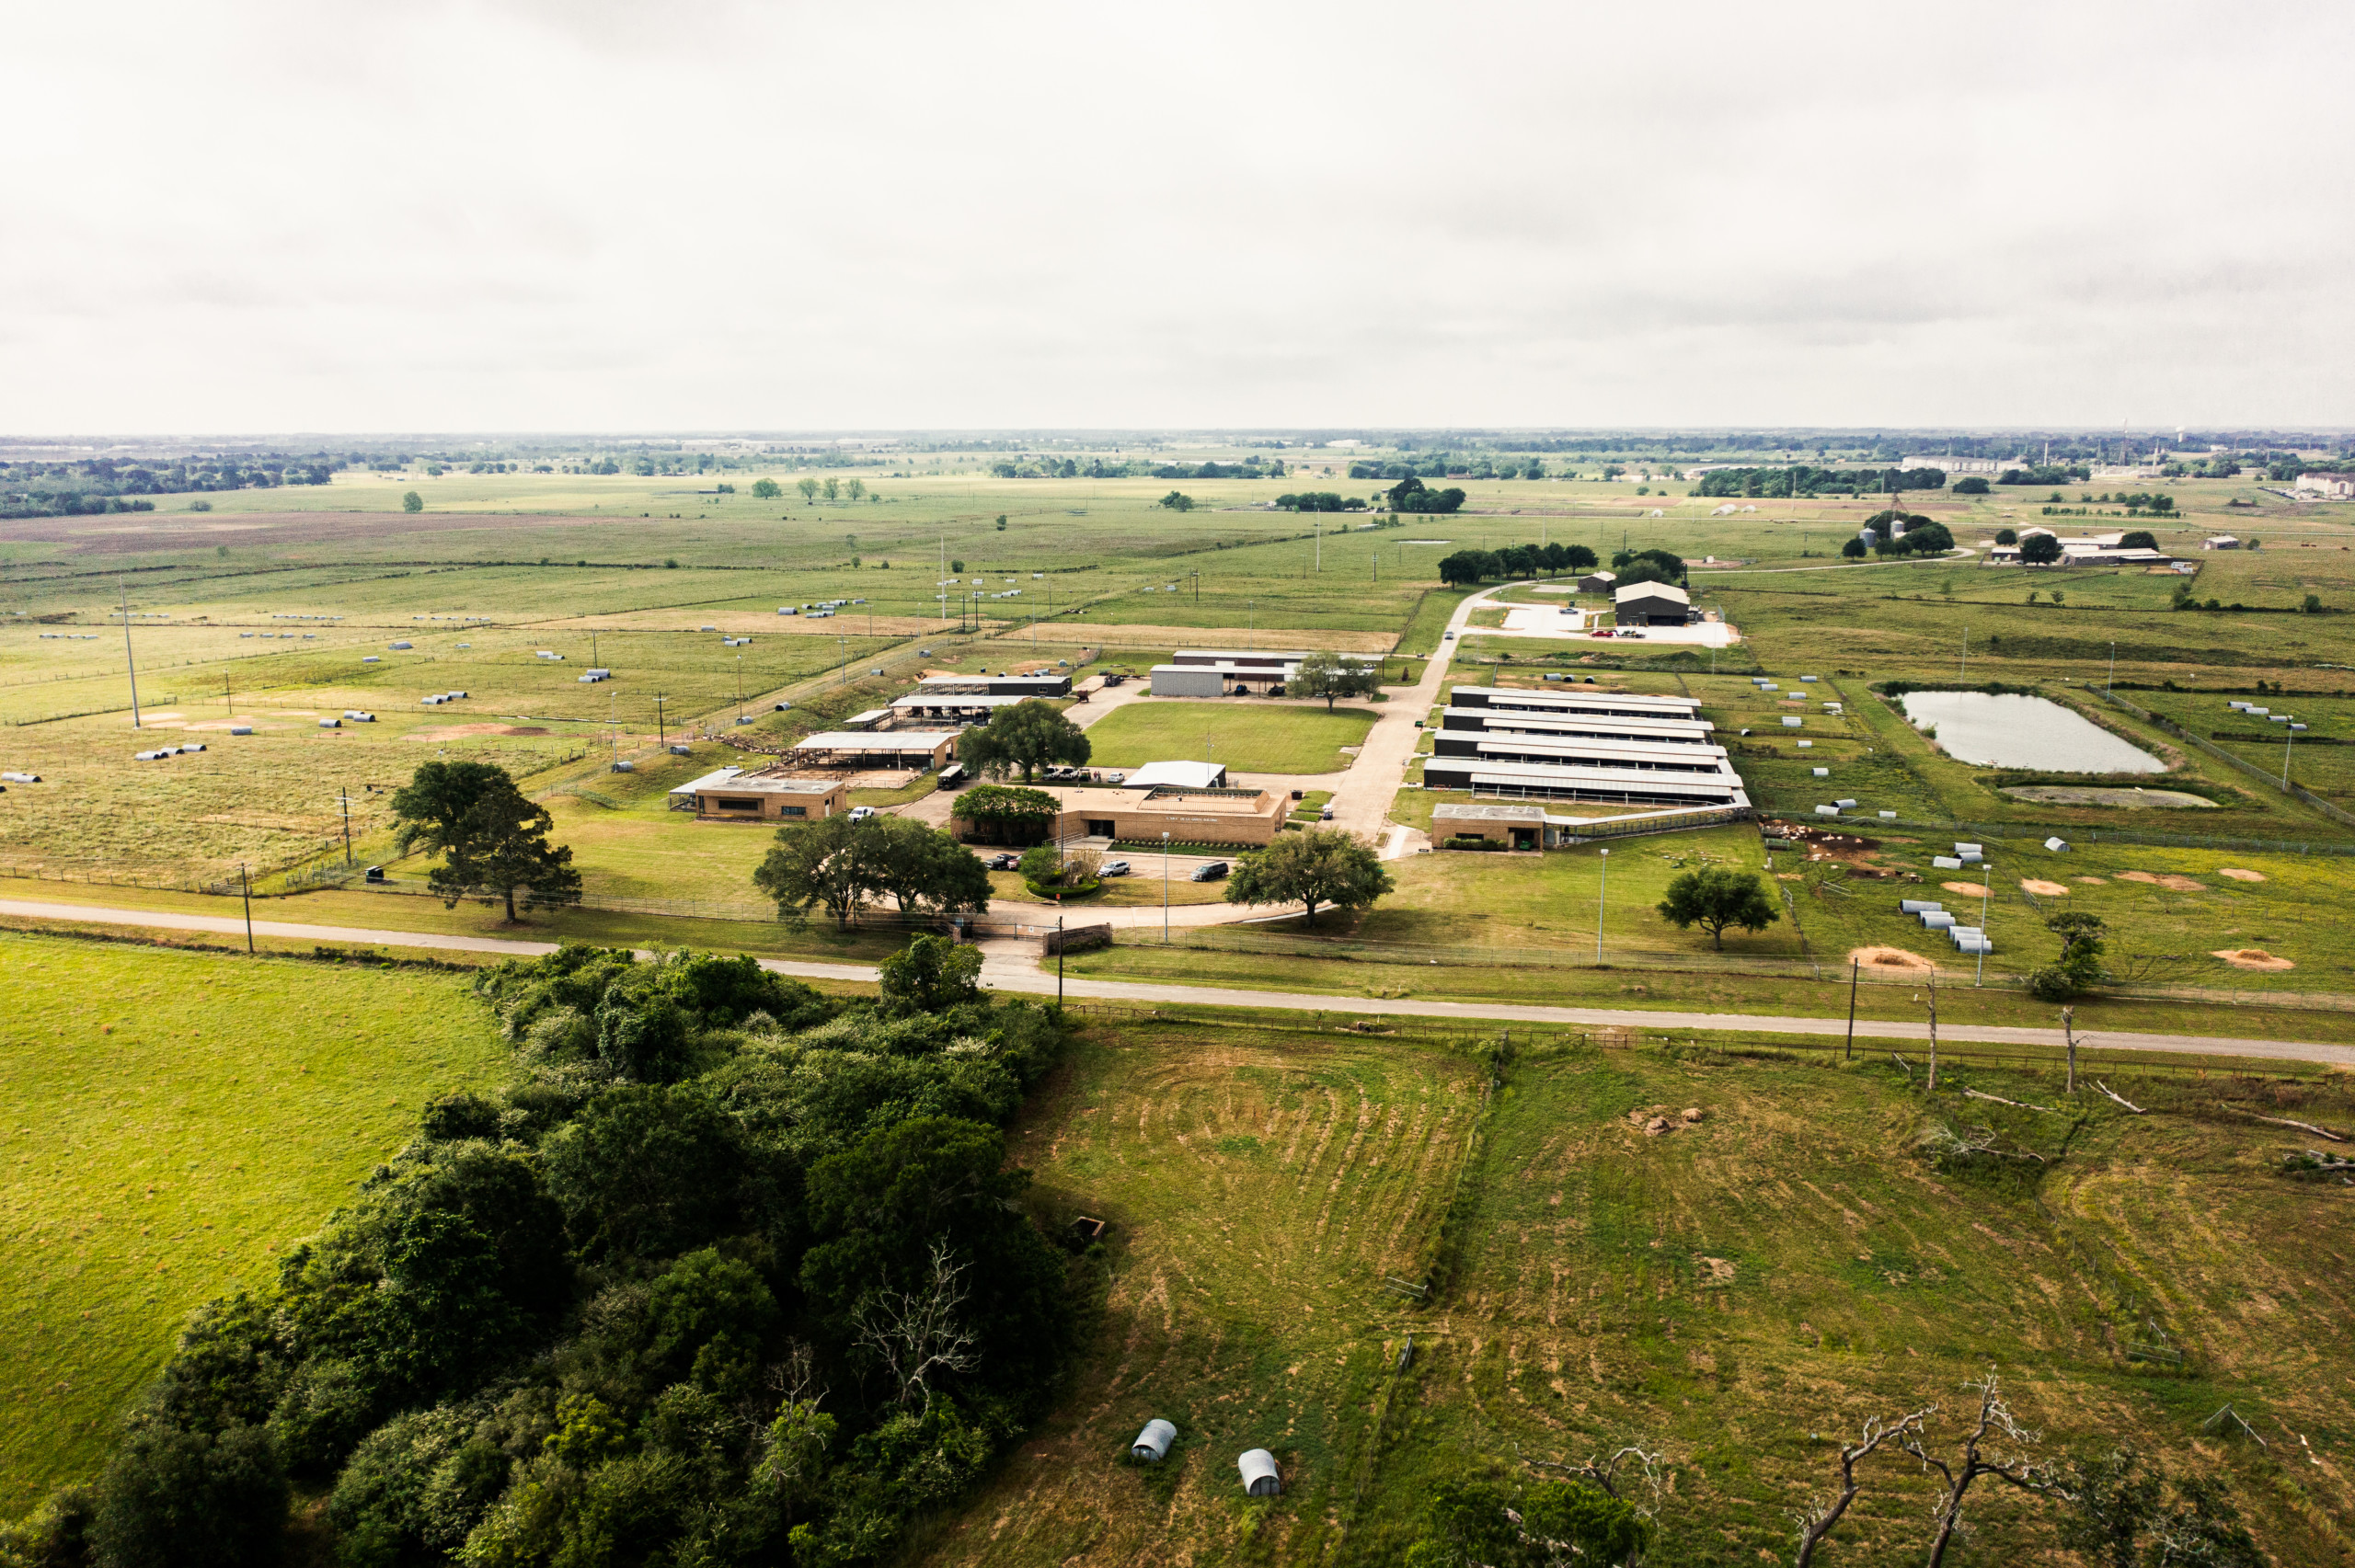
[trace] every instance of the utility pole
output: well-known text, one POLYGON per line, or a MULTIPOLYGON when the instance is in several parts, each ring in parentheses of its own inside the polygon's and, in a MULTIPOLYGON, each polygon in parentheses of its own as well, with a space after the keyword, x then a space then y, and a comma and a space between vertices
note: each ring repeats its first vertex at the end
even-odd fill
POLYGON ((1967 679, 1968 636, 1968 629, 1967 624, 1962 627, 1962 644, 1959 679, 1967 679))
POLYGON ((126 662, 134 729, 142 727, 136 687, 135 666, 132 657, 130 614, 127 602, 127 589, 123 585, 123 580, 119 575, 119 590, 121 595, 121 613, 125 636, 126 662))
POLYGON ((667 749, 667 734, 664 724, 662 706, 666 697, 661 693, 657 693, 654 700, 658 715, 658 744, 667 749))
POLYGON ((1169 834, 1166 830, 1162 834, 1164 850, 1165 888, 1165 916, 1164 944, 1167 945, 1169 941, 1169 834))
POLYGON ((241 887, 248 943, 249 956, 256 952, 252 924, 250 902, 250 879, 246 864, 241 862, 240 866, 241 887))
POLYGON ((1845 1049, 1844 1053, 1844 1059, 1853 1059, 1854 1029, 1860 964, 1860 959, 1852 957, 1852 980, 1845 1049))
POLYGON ((2061 1011, 2061 1019, 2063 1026, 2067 1055, 2067 1074, 2066 1092, 2074 1096, 2075 1090, 2076 1066, 2076 1044, 2074 1034, 2074 1007, 2063 1007, 2061 1011))
POLYGON ((1977 967, 1974 979, 1974 988, 1983 986, 1984 956, 1989 944, 1986 935, 1989 909, 1989 900, 1992 891, 1992 867, 1982 861, 1981 867, 1982 874, 1982 905, 1981 927, 1982 934, 1977 956, 1977 967))
POLYGON ((2284 763, 2281 781, 2281 789, 2286 794, 2290 789, 2290 765, 2291 754, 2294 740, 2294 734, 2285 734, 2285 742, 2284 763))
POLYGON ((344 838, 346 841, 346 857, 347 868, 353 863, 349 807, 348 787, 341 791, 341 797, 344 838))
POLYGON ((2115 652, 2115 640, 2110 643, 2109 666, 2105 686, 2106 695, 2114 689, 2115 652))
POLYGON ((1063 1008, 1064 997, 1063 976, 1063 941, 1064 917, 1059 914, 1057 927, 1057 942, 1056 946, 1058 962, 1057 970, 1058 987, 1057 1001, 1058 1012, 1063 1008))

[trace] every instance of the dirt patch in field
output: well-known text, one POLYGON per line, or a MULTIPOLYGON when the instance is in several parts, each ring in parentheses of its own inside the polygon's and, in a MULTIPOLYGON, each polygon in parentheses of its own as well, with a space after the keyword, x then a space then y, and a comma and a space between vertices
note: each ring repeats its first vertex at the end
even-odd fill
POLYGON ((1939 884, 1943 889, 1959 895, 1981 898, 1988 895, 1989 889, 1985 885, 1955 881, 1948 881, 1939 884))
POLYGON ((2259 948, 2217 949, 2211 954, 2233 967, 2243 969, 2277 971, 2293 969, 2295 966, 2293 962, 2278 956, 2259 948))
POLYGON ((2016 798, 2045 804, 2108 807, 2131 809, 2142 808, 2189 809, 2216 808, 2218 803, 2187 792, 2148 788, 2059 785, 2006 786, 2000 792, 2016 798))
POLYGON ((1879 969, 1930 970, 1936 967, 1932 960, 1904 949, 1888 946, 1866 946, 1852 950, 1849 956, 1853 963, 1879 969))
POLYGON ((477 736, 540 736, 551 733, 544 727, 513 726, 493 723, 477 723, 436 727, 413 732, 406 738, 414 741, 432 742, 477 736))
POLYGON ((2219 868, 2219 876, 2243 882, 2261 883, 2269 879, 2263 874, 2250 868, 2219 868))
POLYGON ((84 517, 11 521, 0 526, 0 538, 72 545, 73 553, 89 555, 144 553, 215 545, 281 548, 293 544, 374 544, 393 526, 408 534, 572 526, 609 531, 615 537, 611 544, 626 550, 634 543, 626 526, 639 520, 548 513, 516 514, 445 512, 364 512, 242 514, 139 514, 138 523, 93 525, 84 517))
POLYGON ((1809 863, 1834 863, 1847 867, 1853 875, 1867 877, 1892 877, 1901 875, 1902 868, 1888 864, 1878 859, 1886 841, 1824 830, 1804 823, 1771 821, 1763 824, 1768 837, 1788 839, 1803 850, 1809 863))
POLYGON ((2047 897, 2064 896, 2069 892, 2069 887, 2060 883, 2039 879, 2022 879, 2018 885, 2022 889, 2032 894, 2047 897))
POLYGON ((2129 871, 2116 874, 2118 879, 2141 883, 2179 891, 2197 891, 2207 890, 2205 886, 2189 877, 2177 874, 2154 874, 2140 871, 2129 871))

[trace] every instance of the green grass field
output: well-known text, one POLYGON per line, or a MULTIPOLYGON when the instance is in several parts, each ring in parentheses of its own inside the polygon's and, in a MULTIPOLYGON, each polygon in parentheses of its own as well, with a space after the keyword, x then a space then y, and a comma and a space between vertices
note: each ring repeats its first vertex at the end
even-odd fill
POLYGON ((1130 769, 1153 761, 1173 760, 1216 761, 1235 772, 1305 775, 1344 771, 1352 759, 1339 749, 1361 743, 1375 716, 1362 708, 1325 708, 1306 703, 1243 699, 1187 700, 1165 699, 1128 704, 1088 728, 1094 766, 1130 769))
POLYGON ((372 1166, 403 1143, 428 1097, 500 1080, 507 1052, 461 975, 277 959, 214 956, 62 938, 0 934, 0 963, 10 976, 11 1028, 0 1034, 0 1097, 9 1107, 0 1185, 0 1312, 9 1346, 0 1365, 0 1516, 29 1508, 49 1487, 91 1475, 111 1445, 117 1417, 160 1366, 181 1322, 205 1299, 271 1278, 276 1257, 316 1229, 372 1166))
MULTIPOLYGON (((1938 1403, 1933 1443, 1951 1447, 1965 1380, 1996 1368, 2045 1456, 2129 1442, 2165 1466, 2223 1474, 2276 1562, 2336 1562, 2354 1494, 2335 1463, 2309 1463, 2296 1436, 2348 1429, 2347 1344, 2326 1327, 2350 1264, 2304 1239, 2334 1202, 2326 1189, 2271 1174, 2280 1139, 2234 1108, 2345 1120, 2346 1089, 2112 1080, 2161 1114, 2134 1118, 2091 1096, 2048 1116, 1961 1098, 1963 1087, 2051 1105, 2065 1101, 2054 1074, 1949 1062, 1935 1101, 1886 1063, 1855 1067, 1520 1040, 1476 1146, 1484 1074, 1470 1044, 1205 1024, 1102 1023, 1028 1115, 1017 1141, 1044 1216, 1107 1218, 1114 1268, 1103 1315, 1066 1402, 1014 1467, 935 1531, 924 1562, 1012 1568, 1081 1561, 1399 1562, 1432 1479, 1465 1465, 1520 1475, 1637 1441, 1661 1454, 1654 1563, 1739 1563, 1787 1559, 1790 1511, 1831 1481, 1834 1448, 1867 1417, 1938 1403), (1931 1164, 1915 1141, 1935 1129, 1975 1122, 2045 1159, 2002 1171, 1931 1164), (1286 1495, 1270 1503, 1241 1497, 1234 1457, 1263 1445, 1279 1458, 1286 1495), (1180 1429, 1167 1466, 1141 1471, 1122 1462, 1126 1443, 1155 1415, 1180 1429), (2272 1447, 2203 1437, 2199 1423, 2232 1400, 2272 1447), (2162 1333, 2188 1356, 2180 1371, 2128 1360, 2129 1345, 2162 1333), (1427 1306, 1384 1292, 1385 1277, 1419 1278, 1436 1258, 1442 1287, 1427 1306), (1702 1120, 1647 1137, 1643 1119, 1692 1106, 1702 1120)), ((1831 1551, 1843 1561, 1912 1562, 1927 1536, 1924 1482, 1913 1464, 1882 1466, 1831 1551)), ((2006 1495, 1976 1500, 1972 1562, 2049 1559, 2052 1515, 2006 1495)))

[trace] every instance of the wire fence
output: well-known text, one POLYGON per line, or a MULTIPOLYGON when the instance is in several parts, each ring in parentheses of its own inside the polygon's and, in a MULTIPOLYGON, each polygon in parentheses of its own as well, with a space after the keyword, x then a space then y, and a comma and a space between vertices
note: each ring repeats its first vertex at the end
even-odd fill
MULTIPOLYGON (((2289 777, 2286 760, 2283 773, 2280 775, 2217 746, 2178 724, 2105 690, 2099 692, 2108 702, 2154 725, 2157 728, 2313 808, 2340 824, 2355 828, 2355 815, 2327 801, 2289 777)), ((2336 853, 2355 853, 2355 845, 2336 853)))

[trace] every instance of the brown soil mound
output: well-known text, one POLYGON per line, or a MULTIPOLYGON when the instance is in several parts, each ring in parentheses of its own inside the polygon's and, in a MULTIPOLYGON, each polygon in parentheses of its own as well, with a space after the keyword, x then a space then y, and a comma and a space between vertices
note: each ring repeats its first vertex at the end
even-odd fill
POLYGON ((2066 895, 2070 890, 2063 884, 2039 879, 2024 879, 2018 884, 2022 889, 2035 895, 2048 897, 2066 895))
POLYGON ((1975 898, 1985 897, 1989 891, 1988 887, 1980 884, 1953 881, 1940 883, 1942 889, 1957 894, 1975 898))
POLYGON ((551 733, 544 727, 510 726, 494 723, 477 723, 433 727, 411 732, 407 738, 417 741, 436 741, 477 736, 539 736, 551 733))
POLYGON ((1886 946, 1867 946, 1852 950, 1849 956, 1853 962, 1867 967, 1927 970, 1936 968, 1932 960, 1904 949, 1886 946))
POLYGON ((2107 886, 2106 878, 2093 876, 2079 876, 2075 880, 2082 885, 2094 886, 2107 886))
POLYGON ((2263 874, 2249 868, 2220 868, 2219 875, 2228 878, 2246 882, 2261 883, 2269 879, 2263 874))
POLYGON ((2258 948, 2215 950, 2211 955, 2237 968, 2257 970, 2287 970, 2296 967, 2292 961, 2279 957, 2258 948))
POLYGON ((2119 879, 2151 885, 2179 891, 2194 891, 2206 890, 2205 886, 2189 877, 2176 874, 2154 874, 2139 871, 2129 871, 2117 874, 2119 879))

